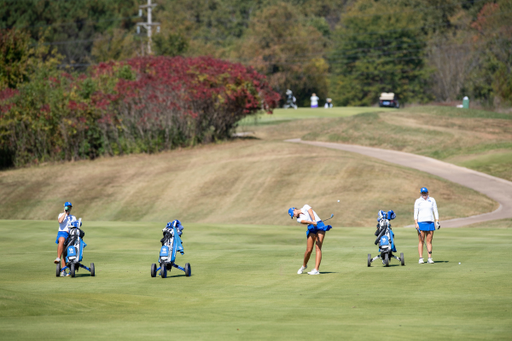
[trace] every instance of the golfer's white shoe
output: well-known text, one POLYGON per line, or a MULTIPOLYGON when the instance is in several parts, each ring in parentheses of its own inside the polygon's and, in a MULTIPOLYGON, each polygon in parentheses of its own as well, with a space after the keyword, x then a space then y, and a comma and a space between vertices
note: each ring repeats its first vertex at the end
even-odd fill
POLYGON ((70 274, 65 272, 66 271, 61 271, 60 275, 61 277, 65 277, 70 276, 70 274))
POLYGON ((423 258, 420 258, 418 263, 420 264, 424 264, 424 262, 423 258))
POLYGON ((305 270, 307 269, 307 265, 306 267, 302 266, 301 267, 297 272, 297 274, 302 274, 304 271, 305 270))
POLYGON ((54 261, 55 264, 57 264, 62 260, 60 258, 56 258, 54 261))
POLYGON ((318 275, 321 273, 316 269, 311 270, 313 271, 308 272, 308 275, 318 275))
POLYGON ((428 261, 426 261, 430 264, 434 264, 434 260, 433 262, 432 258, 428 258, 428 261))

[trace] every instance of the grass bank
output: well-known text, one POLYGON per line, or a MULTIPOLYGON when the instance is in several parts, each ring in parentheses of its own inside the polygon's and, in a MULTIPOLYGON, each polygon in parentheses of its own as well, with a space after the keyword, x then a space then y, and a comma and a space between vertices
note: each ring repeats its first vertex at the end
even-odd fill
POLYGON ((415 107, 383 112, 367 112, 359 115, 327 120, 321 120, 311 123, 307 132, 298 129, 297 133, 305 133, 297 136, 309 140, 346 143, 397 150, 431 157, 466 167, 512 181, 512 115, 478 110, 467 110, 455 108, 439 107, 415 107))
MULTIPOLYGON (((299 145, 271 139, 249 139, 152 155, 137 155, 38 167, 0 172, 0 217, 6 219, 30 219, 55 220, 64 202, 71 201, 74 206, 73 213, 87 220, 116 221, 165 221, 173 217, 193 222, 257 224, 293 224, 286 213, 288 207, 311 204, 323 218, 334 212, 338 224, 345 226, 370 226, 376 222, 376 211, 393 209, 398 215, 396 224, 400 226, 412 224, 414 200, 418 197, 418 189, 425 185, 436 195, 442 220, 489 212, 496 208, 496 203, 474 191, 427 174, 381 161, 372 160, 358 154, 299 145)), ((307 124, 309 120, 290 122, 290 125, 307 124)), ((271 129, 283 129, 286 125, 275 125, 271 129)))
POLYGON ((304 229, 299 226, 266 226, 191 224, 184 220, 185 256, 178 256, 178 264, 191 263, 193 277, 185 277, 182 272, 172 271, 168 279, 150 278, 150 264, 156 261, 160 243, 162 223, 84 222, 85 240, 88 245, 84 254, 85 263, 94 262, 98 271, 95 278, 79 271, 77 278, 56 278, 54 268, 56 223, 44 221, 0 221, 0 325, 2 340, 37 339, 117 339, 246 340, 277 339, 281 340, 342 339, 376 340, 417 339, 508 339, 512 332, 512 291, 508 282, 512 272, 508 259, 512 229, 440 229, 435 236, 435 265, 417 265, 417 238, 414 229, 394 228, 398 250, 405 253, 406 266, 402 267, 395 261, 388 269, 378 264, 366 268, 367 253, 375 254, 373 228, 340 228, 338 224, 326 237, 320 276, 297 275, 305 246, 304 229))

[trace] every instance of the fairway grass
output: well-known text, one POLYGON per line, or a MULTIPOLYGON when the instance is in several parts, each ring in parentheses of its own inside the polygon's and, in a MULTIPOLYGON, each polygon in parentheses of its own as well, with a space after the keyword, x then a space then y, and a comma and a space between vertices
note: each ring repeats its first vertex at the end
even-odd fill
POLYGON ((374 228, 342 228, 335 226, 326 236, 320 276, 297 275, 305 247, 305 229, 301 227, 193 224, 183 221, 185 255, 177 257, 177 264, 191 263, 192 277, 185 277, 183 272, 173 269, 168 279, 150 278, 150 265, 157 260, 162 229, 166 223, 118 222, 84 222, 85 242, 84 263, 94 262, 97 269, 96 278, 81 270, 76 278, 55 278, 56 221, 4 221, 0 223, 0 340, 36 339, 113 340, 169 339, 174 340, 307 340, 384 340, 509 339, 512 335, 512 290, 510 284, 512 269, 509 262, 512 234, 511 228, 442 229, 436 232, 434 243, 434 265, 417 265, 417 238, 415 229, 395 228, 397 250, 405 253, 406 266, 402 267, 394 260, 388 269, 375 262, 371 268, 366 267, 367 254, 376 255, 374 228))
POLYGON ((256 115, 245 118, 239 121, 239 126, 266 125, 281 123, 293 120, 323 118, 333 118, 346 117, 371 112, 391 112, 396 111, 396 109, 392 109, 373 107, 335 107, 330 109, 318 108, 298 108, 297 110, 293 109, 274 109, 272 114, 261 113, 256 115))

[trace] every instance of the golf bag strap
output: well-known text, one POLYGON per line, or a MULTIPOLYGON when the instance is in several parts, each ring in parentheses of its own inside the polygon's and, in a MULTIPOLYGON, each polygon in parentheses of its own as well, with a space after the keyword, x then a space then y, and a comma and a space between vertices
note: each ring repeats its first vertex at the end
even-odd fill
POLYGON ((386 228, 383 228, 380 232, 375 241, 375 245, 377 245, 379 242, 381 237, 385 234, 386 228))

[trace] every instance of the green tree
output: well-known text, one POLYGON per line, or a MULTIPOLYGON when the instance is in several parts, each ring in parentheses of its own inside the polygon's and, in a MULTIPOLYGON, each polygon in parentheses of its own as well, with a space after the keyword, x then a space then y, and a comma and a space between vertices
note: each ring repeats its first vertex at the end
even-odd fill
POLYGON ((323 99, 327 94, 327 79, 328 65, 324 57, 327 41, 316 28, 307 24, 307 22, 297 9, 285 2, 266 8, 252 18, 248 30, 241 43, 236 56, 245 63, 253 66, 259 71, 269 77, 270 85, 283 95, 287 89, 291 89, 297 98, 300 105, 309 105, 309 98, 313 92, 323 99))
POLYGON ((489 3, 483 6, 476 19, 471 26, 475 33, 473 37, 474 44, 475 57, 478 62, 478 69, 473 74, 469 88, 470 93, 473 98, 478 98, 498 107, 504 104, 511 106, 512 100, 512 0, 502 0, 495 3, 489 3))
POLYGON ((140 45, 132 33, 131 35, 128 31, 121 29, 113 29, 111 33, 98 34, 94 42, 91 53, 92 56, 96 62, 105 62, 111 60, 125 60, 136 56, 137 52, 141 50, 140 45))
POLYGON ((183 34, 179 33, 171 33, 166 36, 162 34, 157 34, 153 39, 153 44, 155 51, 155 55, 162 55, 174 57, 174 56, 183 55, 187 51, 189 44, 188 40, 183 34))
POLYGON ((332 82, 334 102, 339 105, 371 105, 376 103, 381 92, 393 92, 398 95, 401 100, 406 102, 427 100, 426 92, 428 75, 424 62, 426 36, 422 31, 423 27, 416 17, 412 8, 399 5, 390 0, 379 1, 369 0, 361 0, 352 6, 344 17, 335 33, 333 51, 330 57, 330 61, 333 74, 332 82))
POLYGON ((28 79, 28 71, 27 67, 29 62, 29 36, 28 34, 18 30, 0 30, 0 90, 8 87, 15 89, 19 84, 28 79))
POLYGON ((15 0, 3 0, 0 9, 0 28, 17 28, 27 30, 31 36, 32 42, 36 42, 39 37, 41 28, 46 31, 46 44, 52 44, 63 57, 63 63, 68 64, 72 63, 79 64, 89 63, 93 44, 99 34, 105 34, 114 28, 133 30, 136 22, 141 19, 137 16, 139 0, 104 0, 86 1, 74 0, 62 1, 40 0, 21 1, 15 0))

